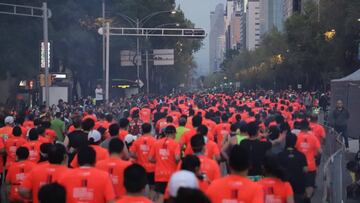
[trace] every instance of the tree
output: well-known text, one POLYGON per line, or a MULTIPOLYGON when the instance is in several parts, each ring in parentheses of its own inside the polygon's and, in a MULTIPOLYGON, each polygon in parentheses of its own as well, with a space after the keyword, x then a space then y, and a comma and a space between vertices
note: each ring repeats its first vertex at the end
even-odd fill
POLYGON ((360 16, 360 1, 354 0, 345 1, 327 0, 321 0, 321 8, 312 2, 305 3, 302 13, 293 14, 285 23, 285 31, 281 33, 275 30, 272 30, 263 36, 261 45, 253 51, 241 50, 239 54, 231 57, 225 60, 224 67, 228 76, 234 80, 241 81, 246 87, 253 88, 259 86, 269 88, 286 88, 290 85, 295 86, 301 83, 304 89, 325 89, 329 84, 331 79, 340 77, 350 73, 357 69, 359 66, 358 52, 360 40, 360 23, 357 21, 360 16), (330 39, 326 39, 324 33, 331 32, 335 35, 330 39), (320 15, 318 15, 318 8, 320 8, 320 15))
MULTIPOLYGON (((92 94, 94 86, 101 81, 102 75, 102 37, 96 32, 100 26, 99 19, 101 15, 101 0, 48 0, 48 6, 52 13, 52 17, 49 21, 49 39, 52 43, 52 57, 51 72, 57 72, 60 65, 72 72, 75 82, 80 84, 84 96, 92 94)), ((39 50, 42 39, 42 20, 20 17, 2 15, 0 19, 0 44, 0 71, 9 72, 20 79, 35 78, 39 73, 39 50)), ((192 55, 201 45, 200 40, 185 40, 177 38, 150 38, 149 43, 149 48, 174 48, 180 40, 182 44, 181 54, 174 67, 167 71, 157 73, 165 78, 173 78, 164 85, 170 88, 177 86, 187 73, 196 67, 192 55)), ((142 18, 154 12, 170 10, 175 8, 174 0, 165 1, 161 0, 106 0, 107 6, 106 14, 113 25, 128 26, 119 13, 135 18, 142 18)), ((120 67, 120 50, 136 48, 135 38, 113 37, 111 41, 111 48, 110 62, 111 76, 115 78, 134 79, 134 67, 128 68, 120 67)), ((184 13, 180 12, 174 16, 164 15, 155 16, 143 26, 151 27, 167 23, 179 23, 183 27, 193 27, 192 22, 185 18, 184 13)), ((41 7, 42 1, 38 0, 27 1, 23 0, 7 0, 8 3, 36 6, 41 7)), ((145 78, 145 72, 143 67, 141 73, 141 78, 145 78)), ((146 43, 144 39, 140 40, 143 49, 146 43)), ((178 48, 176 55, 181 51, 178 48)), ((0 76, 4 78, 6 74, 0 76)))

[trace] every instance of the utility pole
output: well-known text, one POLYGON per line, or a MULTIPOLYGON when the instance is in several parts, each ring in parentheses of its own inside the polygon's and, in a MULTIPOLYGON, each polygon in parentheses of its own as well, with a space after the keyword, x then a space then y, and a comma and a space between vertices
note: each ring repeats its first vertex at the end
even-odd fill
MULTIPOLYGON (((102 83, 102 85, 103 89, 106 85, 106 52, 106 36, 104 35, 102 35, 102 39, 103 51, 103 56, 102 58, 103 62, 102 83)), ((105 26, 105 22, 106 16, 105 11, 106 7, 105 0, 102 0, 102 25, 103 29, 105 26)))
POLYGON ((107 104, 109 101, 109 70, 109 54, 110 54, 109 50, 110 30, 110 24, 108 21, 106 24, 106 71, 105 69, 106 75, 106 82, 105 89, 106 93, 105 98, 107 104))
POLYGON ((149 58, 148 53, 148 49, 146 49, 146 91, 147 95, 148 95, 150 91, 149 84, 149 61, 148 56, 149 58))
POLYGON ((48 20, 51 16, 51 11, 47 9, 47 4, 45 1, 42 6, 43 7, 36 7, 20 5, 14 4, 0 3, 0 6, 6 8, 5 10, 0 10, 0 14, 14 15, 19 16, 33 17, 42 18, 43 20, 43 25, 44 55, 45 53, 44 59, 45 65, 44 63, 45 75, 45 100, 47 108, 49 105, 49 83, 48 79, 49 73, 49 60, 48 55, 49 57, 48 36, 48 20), (41 11, 41 15, 36 12, 37 11, 41 11))
POLYGON ((49 52, 48 41, 48 15, 47 4, 45 1, 43 4, 43 28, 44 46, 44 51, 45 57, 44 55, 45 63, 45 97, 46 105, 48 108, 50 104, 49 103, 49 81, 49 60, 48 56, 49 52))
MULTIPOLYGON (((140 46, 139 37, 137 37, 137 47, 136 58, 137 72, 137 76, 138 86, 140 83, 140 68, 139 59, 141 58, 140 51, 140 46)), ((138 34, 139 26, 139 20, 137 17, 136 21, 136 25, 137 31, 138 34)))

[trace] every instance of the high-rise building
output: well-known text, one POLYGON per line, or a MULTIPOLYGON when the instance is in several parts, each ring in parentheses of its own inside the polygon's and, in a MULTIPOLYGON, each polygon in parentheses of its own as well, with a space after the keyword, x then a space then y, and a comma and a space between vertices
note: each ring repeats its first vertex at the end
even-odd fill
POLYGON ((284 6, 284 1, 282 0, 260 0, 261 14, 260 13, 261 23, 261 35, 263 35, 268 32, 272 29, 275 28, 279 31, 283 31, 283 27, 284 17, 283 12, 284 6))
POLYGON ((224 58, 225 50, 225 31, 224 10, 224 5, 222 4, 218 4, 213 12, 210 13, 210 23, 209 42, 210 40, 209 49, 209 60, 210 72, 214 72, 219 70, 222 62, 224 58))
POLYGON ((246 28, 246 24, 245 17, 246 19, 245 10, 245 0, 227 0, 227 2, 224 17, 225 24, 226 50, 231 50, 229 49, 238 50, 245 48, 245 38, 246 34, 245 32, 246 28))
POLYGON ((246 10, 247 0, 241 0, 239 1, 240 11, 240 44, 239 49, 245 49, 246 47, 246 10))
POLYGON ((302 4, 302 0, 283 0, 283 15, 284 21, 293 15, 294 13, 301 12, 302 4))
POLYGON ((226 50, 232 49, 231 48, 231 32, 232 28, 231 27, 232 17, 234 10, 234 1, 232 0, 227 0, 226 5, 224 16, 225 26, 225 38, 226 50))
POLYGON ((216 69, 214 69, 214 72, 220 70, 220 67, 225 58, 226 48, 226 39, 225 35, 221 35, 216 39, 216 43, 215 56, 214 61, 216 69))
POLYGON ((246 48, 249 50, 253 50, 259 46, 260 44, 260 34, 261 36, 260 29, 260 14, 261 10, 260 5, 260 1, 258 0, 249 0, 246 9, 246 48))

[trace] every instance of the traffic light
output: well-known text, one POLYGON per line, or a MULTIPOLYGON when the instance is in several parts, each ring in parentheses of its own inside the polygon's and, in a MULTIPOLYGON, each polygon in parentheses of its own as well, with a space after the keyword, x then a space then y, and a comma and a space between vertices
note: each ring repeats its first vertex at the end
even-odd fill
POLYGON ((45 85, 45 75, 44 74, 40 74, 39 77, 39 79, 40 87, 44 87, 45 85))
MULTIPOLYGON (((39 77, 39 82, 41 87, 44 87, 46 83, 45 82, 45 74, 40 74, 39 77)), ((55 76, 51 74, 50 74, 48 76, 48 82, 49 86, 52 86, 53 82, 54 84, 55 76)))

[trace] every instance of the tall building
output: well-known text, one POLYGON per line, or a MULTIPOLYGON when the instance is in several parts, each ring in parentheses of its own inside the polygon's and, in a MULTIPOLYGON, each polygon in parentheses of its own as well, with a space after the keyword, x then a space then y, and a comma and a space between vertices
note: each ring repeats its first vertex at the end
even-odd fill
POLYGON ((214 72, 220 70, 220 67, 225 58, 226 48, 226 39, 225 35, 221 35, 216 39, 216 43, 215 56, 214 61, 216 69, 214 69, 214 72))
POLYGON ((246 47, 246 10, 247 0, 240 0, 239 4, 240 8, 240 41, 239 39, 240 43, 239 50, 247 48, 246 47))
POLYGON ((210 72, 214 72, 219 70, 222 62, 224 58, 225 50, 225 31, 224 10, 224 5, 222 4, 218 4, 213 12, 210 13, 210 26, 209 39, 210 42, 209 47, 209 60, 210 72))
POLYGON ((268 32, 272 29, 275 28, 279 31, 283 31, 283 27, 284 17, 283 12, 284 6, 284 1, 282 0, 260 0, 261 14, 260 13, 261 23, 261 35, 263 35, 268 32))
POLYGON ((231 28, 233 12, 234 12, 234 3, 236 3, 232 0, 227 0, 225 10, 224 16, 225 26, 225 38, 226 50, 232 49, 231 48, 231 32, 232 28, 231 28))
POLYGON ((261 10, 260 5, 260 1, 258 0, 249 0, 246 9, 246 48, 249 50, 253 50, 259 46, 260 44, 260 12, 261 10))
POLYGON ((246 27, 246 23, 245 18, 246 20, 245 9, 245 0, 227 0, 227 2, 224 17, 225 24, 226 50, 231 50, 229 49, 238 50, 245 48, 245 40, 246 32, 245 34, 246 27))
POLYGON ((302 4, 302 0, 283 0, 283 15, 284 21, 293 15, 294 13, 301 12, 302 4))

